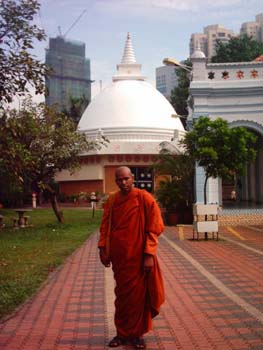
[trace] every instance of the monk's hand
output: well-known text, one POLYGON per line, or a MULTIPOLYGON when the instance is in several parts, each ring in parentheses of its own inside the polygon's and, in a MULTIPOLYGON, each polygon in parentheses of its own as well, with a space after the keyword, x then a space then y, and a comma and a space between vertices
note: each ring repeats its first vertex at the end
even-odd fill
POLYGON ((145 254, 144 257, 144 272, 147 273, 151 271, 154 265, 154 261, 153 256, 149 254, 145 254))
POLYGON ((110 267, 110 261, 107 257, 105 252, 105 248, 104 247, 100 247, 99 250, 99 254, 101 262, 105 267, 110 267))

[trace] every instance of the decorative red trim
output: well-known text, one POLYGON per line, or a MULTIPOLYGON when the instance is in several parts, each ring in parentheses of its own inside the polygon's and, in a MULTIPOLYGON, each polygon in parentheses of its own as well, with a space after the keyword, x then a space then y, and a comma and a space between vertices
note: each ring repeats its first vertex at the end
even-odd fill
POLYGON ((144 162, 149 162, 149 155, 143 155, 142 158, 144 162))
POLYGON ((131 162, 132 160, 132 155, 126 155, 125 158, 126 163, 127 162, 131 162))
POLYGON ((118 162, 122 162, 124 157, 122 156, 124 155, 117 155, 117 160, 118 162))

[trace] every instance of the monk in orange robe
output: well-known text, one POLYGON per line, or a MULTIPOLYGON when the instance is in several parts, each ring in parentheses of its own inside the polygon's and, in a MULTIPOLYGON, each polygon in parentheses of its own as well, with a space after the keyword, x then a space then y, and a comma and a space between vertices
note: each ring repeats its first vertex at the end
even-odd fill
POLYGON ((142 349, 146 346, 142 335, 152 329, 152 318, 159 314, 161 304, 164 302, 164 295, 163 282, 156 254, 159 236, 164 228, 159 208, 152 195, 145 191, 133 187, 133 177, 131 171, 128 167, 121 167, 116 170, 116 182, 120 190, 109 197, 105 204, 103 217, 100 228, 100 236, 98 244, 101 262, 106 267, 112 267, 116 283, 115 292, 115 323, 117 334, 107 345, 114 348, 130 341, 136 349, 142 349))

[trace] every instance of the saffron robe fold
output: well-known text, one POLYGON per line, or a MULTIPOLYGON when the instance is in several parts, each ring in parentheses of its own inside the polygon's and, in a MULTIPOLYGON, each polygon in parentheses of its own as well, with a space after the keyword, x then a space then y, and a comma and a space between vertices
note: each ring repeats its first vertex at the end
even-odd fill
POLYGON ((109 200, 105 203, 104 212, 100 228, 100 236, 98 246, 105 247, 109 224, 110 210, 112 210, 111 219, 110 254, 110 258, 116 283, 115 292, 116 297, 115 302, 115 323, 118 335, 127 338, 140 336, 152 329, 152 318, 156 316, 159 312, 161 304, 164 302, 164 293, 163 282, 156 254, 158 242, 158 237, 164 229, 164 227, 159 208, 152 195, 145 191, 134 188, 130 193, 124 195, 120 192, 115 193, 112 205, 109 200), (144 253, 153 255, 154 261, 154 266, 150 273, 145 274, 143 267, 144 253))

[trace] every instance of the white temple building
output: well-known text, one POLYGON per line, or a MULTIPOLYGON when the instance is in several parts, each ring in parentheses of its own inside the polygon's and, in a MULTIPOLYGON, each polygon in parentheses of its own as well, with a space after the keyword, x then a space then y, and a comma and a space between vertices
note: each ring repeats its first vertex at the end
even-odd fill
MULTIPOLYGON (((173 107, 163 95, 149 83, 145 79, 141 72, 141 65, 136 62, 130 35, 128 33, 121 63, 117 65, 117 71, 112 79, 112 83, 93 99, 83 114, 78 126, 79 132, 84 132, 90 139, 99 139, 102 135, 110 141, 108 145, 96 151, 90 152, 81 156, 81 169, 72 175, 67 171, 62 171, 56 178, 60 185, 60 192, 67 195, 95 191, 102 193, 108 193, 116 189, 114 172, 118 166, 126 165, 131 168, 135 177, 135 186, 153 192, 157 180, 149 166, 153 164, 154 158, 159 152, 161 143, 170 142, 172 138, 179 139, 185 132, 184 128, 173 107)), ((177 150, 176 141, 173 145, 177 150)))
MULTIPOLYGON (((259 58, 252 62, 218 63, 208 63, 204 54, 199 48, 191 55, 191 60, 193 65, 189 104, 190 113, 188 118, 188 122, 193 122, 201 116, 207 116, 212 119, 220 117, 228 121, 230 127, 243 126, 257 135, 259 148, 257 157, 254 163, 247 166, 244 176, 238 178, 231 184, 222 184, 221 179, 209 179, 207 190, 208 203, 217 203, 222 204, 224 200, 228 200, 230 196, 230 191, 235 190, 239 202, 245 201, 256 204, 263 204, 263 95, 263 57, 259 58)), ((197 167, 195 180, 196 186, 196 202, 203 203, 203 192, 204 176, 203 169, 197 167)))

